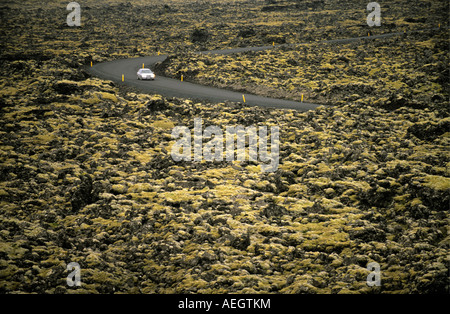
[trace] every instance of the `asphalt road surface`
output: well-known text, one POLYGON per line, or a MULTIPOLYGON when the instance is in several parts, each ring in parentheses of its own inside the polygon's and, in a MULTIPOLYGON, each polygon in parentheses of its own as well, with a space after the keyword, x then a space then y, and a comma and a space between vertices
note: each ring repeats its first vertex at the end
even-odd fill
POLYGON ((161 55, 118 60, 97 64, 87 70, 92 74, 101 78, 110 80, 120 84, 125 84, 136 88, 144 92, 151 93, 155 93, 170 97, 175 97, 192 99, 197 100, 205 100, 211 102, 223 102, 227 101, 243 103, 243 94, 247 105, 255 105, 265 107, 298 109, 304 111, 314 109, 319 105, 302 102, 304 103, 288 100, 283 100, 242 93, 211 87, 201 85, 157 75, 155 81, 145 80, 137 80, 137 72, 143 63, 146 68, 153 68, 155 63, 161 62, 167 58, 167 55, 161 55), (124 76, 124 82, 122 82, 122 73, 124 76))
MULTIPOLYGON (((156 63, 164 61, 168 55, 161 55, 159 56, 153 56, 125 59, 95 64, 86 70, 93 75, 118 83, 134 87, 146 93, 154 93, 163 95, 169 97, 176 97, 197 100, 205 100, 211 102, 223 102, 227 101, 243 103, 243 93, 201 85, 157 75, 155 81, 147 81, 137 80, 137 71, 144 64, 146 68, 153 68, 156 63), (124 82, 122 82, 122 75, 124 75, 124 82)), ((318 104, 271 98, 248 94, 244 94, 245 100, 247 105, 254 105, 262 107, 290 109, 295 109, 301 111, 313 110, 319 106, 318 104)), ((316 43, 322 43, 335 44, 389 37, 405 34, 402 32, 343 39, 327 40, 316 43)), ((199 52, 205 54, 229 54, 250 51, 260 51, 275 48, 272 46, 263 46, 259 47, 252 47, 207 51, 199 52)), ((407 32, 420 32, 421 30, 407 32)))

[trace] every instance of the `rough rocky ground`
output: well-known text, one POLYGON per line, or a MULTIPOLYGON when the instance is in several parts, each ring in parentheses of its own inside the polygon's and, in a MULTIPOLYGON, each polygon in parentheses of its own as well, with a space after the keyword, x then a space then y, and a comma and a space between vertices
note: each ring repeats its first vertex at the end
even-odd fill
POLYGON ((346 105, 303 114, 292 111, 273 111, 228 105, 211 106, 130 93, 119 97, 117 88, 98 83, 91 97, 82 96, 81 88, 67 100, 40 106, 14 106, 3 112, 2 141, 2 232, 2 292, 65 292, 65 264, 74 261, 83 266, 83 287, 74 292, 203 292, 271 292, 298 293, 371 292, 365 283, 367 262, 380 262, 383 274, 382 292, 442 292, 447 288, 448 238, 448 118, 440 119, 429 111, 420 111, 404 108, 389 113, 375 108, 346 105), (257 164, 174 163, 170 155, 171 127, 176 124, 190 125, 200 113, 206 125, 275 123, 281 125, 281 167, 276 173, 262 175, 257 164))
MULTIPOLYGON (((232 104, 209 104, 142 94, 87 75, 82 68, 90 62, 155 53, 159 44, 149 42, 147 37, 156 38, 137 27, 124 34, 123 23, 133 25, 129 11, 165 12, 157 16, 161 23, 179 13, 188 18, 190 5, 177 4, 148 6, 138 2, 129 5, 131 11, 96 0, 86 9, 85 26, 75 29, 64 26, 66 11, 62 1, 41 9, 39 2, 30 1, 27 7, 12 3, 2 6, 0 88, 0 293, 299 293, 448 293, 449 247, 448 222, 449 189, 449 118, 447 112, 432 106, 384 108, 355 100, 305 113, 288 110, 271 110, 232 104), (192 127, 194 117, 202 117, 204 125, 278 125, 280 129, 280 166, 277 172, 262 174, 257 162, 176 162, 170 157, 172 128, 177 125, 192 127), (82 287, 68 287, 66 264, 77 261, 81 267, 82 287), (369 262, 379 262, 383 284, 379 287, 366 286, 369 262)), ((193 33, 166 22, 166 32, 154 32, 174 53, 193 33)), ((193 45, 225 48, 229 44, 213 38, 206 43, 189 42, 193 45)), ((255 15, 272 10, 276 3, 266 5, 272 8, 245 13, 255 15)), ((334 15, 314 6, 320 16, 334 15)), ((440 73, 426 73, 423 83, 440 73)), ((255 7, 254 3, 242 1, 242 6, 255 7)), ((306 5, 319 5, 319 1, 308 1, 306 5)), ((179 22, 191 25, 192 19, 179 22)), ((211 12, 220 7, 210 5, 211 12)))

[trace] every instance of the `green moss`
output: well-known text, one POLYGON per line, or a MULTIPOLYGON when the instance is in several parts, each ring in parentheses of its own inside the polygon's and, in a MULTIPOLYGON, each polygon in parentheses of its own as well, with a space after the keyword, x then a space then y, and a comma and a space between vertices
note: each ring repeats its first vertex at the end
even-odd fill
POLYGON ((149 149, 149 150, 138 152, 140 151, 129 151, 127 154, 133 157, 140 162, 140 163, 145 164, 149 163, 152 159, 154 155, 155 154, 153 149, 149 149))
POLYGON ((204 199, 201 195, 197 195, 197 191, 195 191, 176 190, 178 191, 158 193, 158 198, 162 200, 165 200, 172 203, 189 202, 190 202, 196 201, 204 199))
POLYGON ((160 128, 164 130, 173 129, 175 125, 172 121, 166 120, 160 120, 153 122, 151 125, 156 128, 160 128))
POLYGON ((368 183, 364 181, 359 181, 350 180, 346 181, 335 181, 334 183, 337 185, 341 185, 346 186, 351 189, 358 190, 367 191, 371 188, 369 184, 368 183))
POLYGON ((97 97, 99 96, 95 95, 92 97, 87 99, 83 99, 82 102, 88 105, 95 105, 101 103, 101 100, 97 97))
POLYGON ((21 259, 28 250, 24 248, 20 247, 20 245, 25 241, 19 241, 12 243, 4 242, 0 242, 0 252, 5 254, 11 259, 21 259))
MULTIPOLYGON (((19 269, 16 265, 11 264, 7 264, 5 268, 0 269, 0 277, 2 284, 1 282, 0 286, 3 286, 3 284, 6 284, 13 275, 16 274, 19 269)), ((0 250, 1 248, 1 242, 0 244, 0 250)), ((15 284, 18 285, 18 283, 15 284)))
POLYGON ((220 185, 217 185, 214 189, 210 190, 215 194, 216 197, 221 198, 227 198, 243 194, 245 194, 246 190, 244 188, 237 186, 229 184, 224 184, 220 185))
POLYGON ((98 95, 100 95, 101 98, 105 100, 109 100, 114 102, 115 103, 119 102, 118 101, 118 99, 116 95, 110 93, 104 92, 99 92, 98 95))
POLYGON ((419 198, 415 198, 411 201, 410 205, 412 206, 421 205, 422 203, 421 199, 419 198))
POLYGON ((1 96, 13 96, 17 94, 18 93, 18 89, 13 87, 3 87, 5 88, 1 88, 0 95, 1 96))
POLYGON ((308 200, 308 199, 303 198, 298 200, 287 208, 295 212, 299 211, 302 212, 306 209, 304 208, 308 208, 312 206, 313 206, 314 202, 308 200))
POLYGON ((152 191, 153 189, 153 188, 152 184, 148 183, 135 183, 137 184, 130 185, 128 189, 128 192, 135 193, 139 193, 145 191, 152 191))
POLYGON ((439 176, 433 175, 428 175, 423 178, 424 182, 424 186, 429 187, 436 190, 446 190, 450 189, 450 178, 446 177, 439 176))
POLYGON ((118 194, 124 194, 127 190, 127 186, 122 184, 115 184, 111 186, 111 191, 118 194))

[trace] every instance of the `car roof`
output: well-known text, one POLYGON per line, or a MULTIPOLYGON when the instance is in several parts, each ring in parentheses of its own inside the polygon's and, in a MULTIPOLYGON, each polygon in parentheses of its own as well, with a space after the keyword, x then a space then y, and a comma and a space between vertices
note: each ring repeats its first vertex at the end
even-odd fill
POLYGON ((142 68, 138 71, 142 71, 145 70, 152 71, 148 68, 142 68))

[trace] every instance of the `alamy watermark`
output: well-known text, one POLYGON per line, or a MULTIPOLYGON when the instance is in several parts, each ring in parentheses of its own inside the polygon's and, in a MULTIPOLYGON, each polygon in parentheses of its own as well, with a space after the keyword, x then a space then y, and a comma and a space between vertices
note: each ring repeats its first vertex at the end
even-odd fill
POLYGON ((71 27, 76 26, 81 26, 81 9, 80 5, 76 2, 70 2, 67 6, 67 10, 70 11, 71 11, 67 16, 67 25, 71 27))
POLYGON ((225 135, 220 127, 211 125, 202 130, 202 118, 194 118, 193 142, 190 129, 185 126, 177 126, 172 131, 172 138, 177 140, 171 150, 171 157, 176 161, 209 161, 245 161, 247 156, 249 161, 256 162, 260 162, 261 172, 274 172, 278 169, 279 161, 279 126, 270 126, 270 136, 271 148, 269 154, 268 147, 268 126, 262 126, 251 126, 245 127, 241 125, 225 127, 225 135), (203 146, 204 139, 210 139, 203 146), (224 135, 225 137, 225 148, 224 145, 224 135), (248 141, 248 148, 245 147, 248 141), (235 154, 235 146, 236 148, 236 157, 235 154))
POLYGON ((79 264, 75 262, 72 262, 67 265, 67 270, 72 272, 66 278, 67 285, 71 287, 76 286, 81 286, 81 269, 79 264))
POLYGON ((370 12, 367 17, 367 23, 369 27, 377 26, 381 26, 381 9, 380 5, 376 2, 370 2, 367 6, 367 11, 370 12))
POLYGON ((379 264, 375 262, 372 262, 367 265, 367 269, 372 272, 367 276, 367 278, 366 282, 369 287, 376 286, 381 286, 381 275, 380 266, 379 264))

